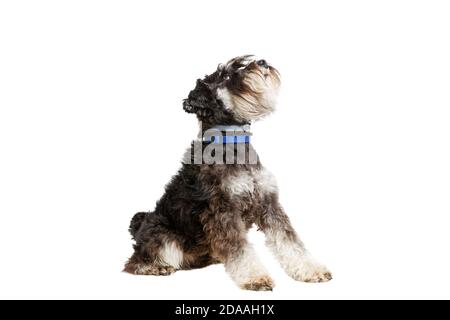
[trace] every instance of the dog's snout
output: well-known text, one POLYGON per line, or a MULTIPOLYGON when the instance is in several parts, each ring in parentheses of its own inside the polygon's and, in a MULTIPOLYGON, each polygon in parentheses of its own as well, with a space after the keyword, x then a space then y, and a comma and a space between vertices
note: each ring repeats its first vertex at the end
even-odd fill
POLYGON ((269 67, 266 61, 267 60, 262 59, 260 60, 259 60, 255 63, 258 63, 256 64, 265 68, 268 68, 269 67))

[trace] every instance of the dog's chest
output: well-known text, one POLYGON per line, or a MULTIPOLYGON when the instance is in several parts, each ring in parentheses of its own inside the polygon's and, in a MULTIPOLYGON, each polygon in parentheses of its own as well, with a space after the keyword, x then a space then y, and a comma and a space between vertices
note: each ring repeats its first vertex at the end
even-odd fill
POLYGON ((231 198, 242 197, 262 196, 277 192, 277 186, 275 178, 269 171, 264 168, 259 169, 243 170, 237 172, 224 178, 222 182, 222 189, 229 194, 231 198))

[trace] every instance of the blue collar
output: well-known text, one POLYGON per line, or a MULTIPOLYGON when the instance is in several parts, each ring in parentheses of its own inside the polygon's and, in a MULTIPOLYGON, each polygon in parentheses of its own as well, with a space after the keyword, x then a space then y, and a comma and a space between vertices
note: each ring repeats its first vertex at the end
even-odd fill
POLYGON ((203 142, 207 143, 222 144, 249 144, 251 135, 250 129, 250 125, 241 125, 243 126, 235 125, 218 125, 211 128, 206 131, 203 136, 203 142))

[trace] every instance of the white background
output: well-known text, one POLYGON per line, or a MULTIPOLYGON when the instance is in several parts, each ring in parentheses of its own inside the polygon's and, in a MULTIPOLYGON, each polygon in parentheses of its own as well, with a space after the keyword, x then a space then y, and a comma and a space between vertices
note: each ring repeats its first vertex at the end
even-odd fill
POLYGON ((359 298, 449 298, 450 153, 450 4, 446 1, 158 1, 107 1, 1 1, 0 8, 0 298, 13 298, 272 299, 359 298), (238 290, 220 265, 194 271, 184 271, 167 278, 141 277, 120 273, 124 263, 131 253, 131 240, 127 230, 130 218, 137 211, 153 209, 165 185, 180 165, 182 154, 196 133, 196 119, 182 110, 181 101, 194 86, 196 78, 213 72, 218 63, 248 52, 265 58, 280 70, 284 82, 276 114, 253 126, 254 143, 265 165, 278 179, 282 203, 309 249, 334 272, 334 280, 325 284, 304 284, 289 279, 264 247, 263 236, 253 231, 250 237, 277 284, 274 292, 257 293, 238 290))

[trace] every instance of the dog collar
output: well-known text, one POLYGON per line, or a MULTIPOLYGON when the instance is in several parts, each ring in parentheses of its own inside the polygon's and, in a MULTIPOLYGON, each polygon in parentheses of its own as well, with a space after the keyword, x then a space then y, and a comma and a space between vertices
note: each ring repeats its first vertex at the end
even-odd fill
POLYGON ((203 142, 207 143, 222 144, 242 144, 240 143, 249 144, 250 142, 251 133, 250 130, 250 125, 217 125, 205 131, 203 138, 203 142))

